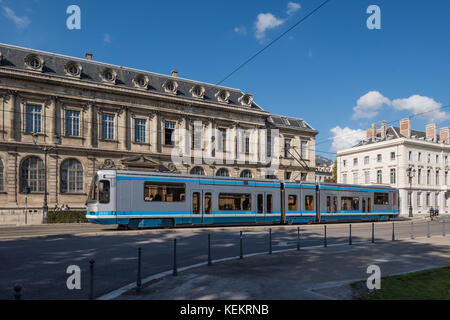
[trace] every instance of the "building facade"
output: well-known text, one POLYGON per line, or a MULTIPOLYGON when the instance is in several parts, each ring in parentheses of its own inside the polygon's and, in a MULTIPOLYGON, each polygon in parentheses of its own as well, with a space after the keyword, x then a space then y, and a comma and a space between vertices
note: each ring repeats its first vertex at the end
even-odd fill
POLYGON ((439 134, 436 124, 427 125, 425 131, 419 131, 411 130, 410 118, 400 120, 400 127, 386 127, 386 121, 382 122, 380 130, 374 124, 366 132, 366 139, 356 146, 346 150, 342 150, 337 153, 338 173, 338 183, 345 183, 366 185, 375 184, 388 185, 399 189, 400 209, 400 214, 405 215, 409 214, 409 209, 411 204, 413 214, 428 214, 430 207, 438 208, 440 213, 450 213, 450 180, 449 176, 450 166, 449 162, 450 150, 449 138, 450 134, 450 127, 441 128, 439 134))
POLYGON ((49 209, 66 204, 72 209, 83 209, 91 181, 99 168, 109 168, 238 177, 271 178, 315 181, 315 138, 318 132, 302 119, 270 114, 253 101, 253 96, 239 90, 180 78, 175 70, 169 76, 92 61, 92 54, 86 54, 86 60, 6 45, 0 45, 0 202, 0 223, 20 224, 24 222, 24 213, 29 214, 28 223, 41 221, 45 187, 49 209))

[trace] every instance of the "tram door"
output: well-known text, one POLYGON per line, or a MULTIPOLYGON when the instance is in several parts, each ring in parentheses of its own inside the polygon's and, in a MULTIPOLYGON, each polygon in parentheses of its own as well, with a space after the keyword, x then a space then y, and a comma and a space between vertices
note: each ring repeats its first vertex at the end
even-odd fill
POLYGON ((202 190, 193 190, 192 193, 192 209, 191 207, 192 213, 192 218, 190 222, 191 223, 198 223, 203 221, 202 214, 202 190))
POLYGON ((264 222, 269 221, 271 220, 270 216, 273 212, 273 195, 274 194, 265 192, 263 193, 258 193, 257 196, 257 210, 258 216, 263 215, 264 218, 262 219, 264 222))
POLYGON ((211 218, 213 208, 213 204, 212 191, 208 190, 203 190, 202 193, 203 206, 201 207, 203 208, 202 213, 202 223, 212 223, 213 221, 212 216, 211 218))

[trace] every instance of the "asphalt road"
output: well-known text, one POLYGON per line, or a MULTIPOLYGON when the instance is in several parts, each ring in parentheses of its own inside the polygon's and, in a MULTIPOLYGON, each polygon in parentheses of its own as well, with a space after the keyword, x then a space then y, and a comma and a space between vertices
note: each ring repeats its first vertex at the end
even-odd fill
MULTIPOLYGON (((297 244, 297 231, 300 227, 300 247, 324 246, 324 225, 206 228, 167 229, 134 231, 118 231, 110 227, 73 224, 69 225, 54 225, 27 227, 10 227, 0 228, 0 299, 13 299, 13 285, 20 284, 23 288, 23 299, 87 299, 89 294, 89 260, 95 260, 94 279, 94 296, 98 297, 130 283, 136 281, 138 247, 142 248, 142 277, 170 270, 173 266, 173 240, 177 238, 177 267, 181 267, 207 261, 207 235, 211 233, 211 250, 213 259, 238 256, 240 252, 240 231, 243 231, 243 250, 245 254, 269 251, 269 229, 272 229, 272 250, 295 248, 297 244), (66 271, 69 265, 78 265, 81 269, 81 290, 68 290, 66 284, 69 275, 66 271)), ((428 231, 432 237, 443 235, 444 227, 446 234, 450 233, 450 222, 434 221, 429 224, 423 220, 414 221, 414 237, 427 237, 428 231)), ((327 224, 327 245, 336 244, 349 245, 349 224, 327 224)), ((372 223, 358 223, 352 225, 352 243, 370 242, 372 237, 372 223)), ((374 223, 375 235, 375 242, 392 241, 393 222, 374 223)), ((411 221, 394 222, 395 240, 411 238, 411 221)))

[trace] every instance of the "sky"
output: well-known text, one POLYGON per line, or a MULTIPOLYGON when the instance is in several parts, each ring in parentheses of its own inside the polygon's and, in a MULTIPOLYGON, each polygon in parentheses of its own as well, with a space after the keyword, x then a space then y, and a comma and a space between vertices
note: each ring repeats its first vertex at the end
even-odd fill
MULTIPOLYGON (((316 145, 317 153, 333 159, 336 151, 349 147, 365 136, 365 130, 374 122, 379 127, 382 119, 398 127, 400 119, 424 112, 428 113, 412 117, 412 129, 424 131, 426 124, 437 123, 439 128, 450 124, 450 92, 449 88, 450 62, 450 0, 419 1, 385 0, 330 0, 328 3, 225 81, 224 86, 241 89, 245 93, 252 93, 256 103, 269 112, 303 119, 319 132, 316 145), (373 5, 379 6, 379 15, 374 16, 375 12, 366 10, 373 5), (380 28, 368 28, 368 19, 370 25, 378 23, 380 28)), ((181 77, 215 84, 318 6, 324 0, 243 0, 154 1, 16 0, 0 0, 0 42, 34 49, 83 58, 87 51, 94 53, 94 60, 168 75, 175 68, 181 77), (69 30, 66 22, 73 12, 67 13, 69 5, 77 5, 80 9, 80 29, 69 30)))

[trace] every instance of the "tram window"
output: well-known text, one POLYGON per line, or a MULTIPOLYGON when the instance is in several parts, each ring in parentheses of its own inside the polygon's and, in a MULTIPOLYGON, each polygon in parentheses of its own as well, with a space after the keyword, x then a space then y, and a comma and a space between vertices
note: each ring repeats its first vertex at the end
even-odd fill
POLYGON ((362 212, 364 213, 368 212, 366 210, 366 198, 363 198, 362 201, 362 212))
POLYGON ((338 200, 337 196, 334 196, 333 203, 333 212, 336 213, 338 212, 338 200))
POLYGON ((314 197, 312 195, 308 195, 306 196, 305 197, 305 210, 312 211, 314 210, 314 197))
POLYGON ((144 201, 149 202, 180 202, 185 201, 185 184, 174 183, 146 182, 144 184, 144 201))
POLYGON ((298 210, 297 196, 295 195, 289 195, 288 200, 288 210, 293 211, 298 210))
POLYGON ((270 214, 273 212, 272 205, 273 205, 272 200, 272 196, 273 195, 269 194, 267 196, 267 213, 270 214))
POLYGON ((348 211, 350 210, 355 211, 359 210, 359 198, 357 197, 341 197, 341 210, 344 211, 348 211))
POLYGON ((205 200, 204 198, 205 204, 204 203, 205 208, 205 214, 212 214, 212 194, 210 193, 206 193, 205 196, 205 200))
POLYGON ((219 210, 224 211, 234 211, 251 210, 251 195, 249 194, 219 194, 219 210))
POLYGON ((389 194, 387 193, 374 193, 374 204, 379 205, 388 205, 389 203, 389 194))
POLYGON ((103 180, 99 182, 98 190, 99 188, 99 202, 105 204, 110 202, 110 182, 107 180, 103 180))
POLYGON ((200 214, 200 193, 198 192, 194 192, 193 195, 192 199, 193 209, 193 213, 196 214, 200 214))
POLYGON ((371 213, 372 212, 371 207, 371 198, 368 198, 368 213, 371 213))
POLYGON ((328 195, 326 201, 327 213, 331 213, 331 197, 329 196, 328 195))
POLYGON ((257 210, 258 214, 262 214, 264 210, 263 203, 263 196, 262 194, 258 194, 257 197, 257 210))

